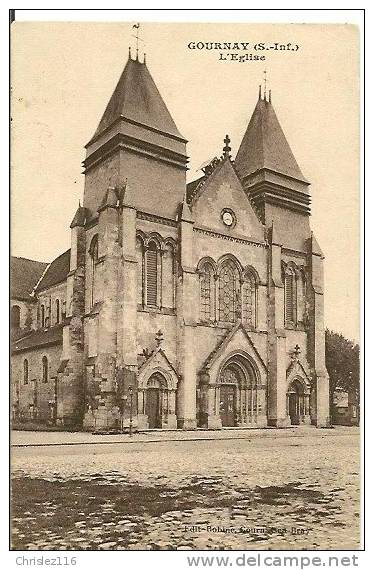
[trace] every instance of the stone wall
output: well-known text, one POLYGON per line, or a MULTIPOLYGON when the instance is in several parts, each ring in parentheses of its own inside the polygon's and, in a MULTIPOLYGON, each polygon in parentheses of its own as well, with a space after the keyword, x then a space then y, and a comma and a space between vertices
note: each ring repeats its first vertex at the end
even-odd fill
POLYGON ((21 421, 35 420, 46 422, 51 419, 51 410, 52 404, 55 400, 57 370, 60 364, 60 360, 62 349, 61 345, 37 348, 32 350, 17 353, 12 355, 12 393, 13 415, 14 419, 21 421), (45 355, 48 360, 48 381, 43 383, 42 364, 42 360, 45 355), (24 384, 24 362, 26 358, 28 362, 28 383, 24 384))

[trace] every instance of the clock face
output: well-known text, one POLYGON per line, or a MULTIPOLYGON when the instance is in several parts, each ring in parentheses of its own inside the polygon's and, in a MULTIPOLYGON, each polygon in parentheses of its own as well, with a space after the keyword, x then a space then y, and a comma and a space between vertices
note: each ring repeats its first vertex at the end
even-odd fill
POLYGON ((232 226, 234 221, 233 215, 230 212, 226 211, 225 211, 222 216, 222 219, 225 225, 228 226, 232 226))

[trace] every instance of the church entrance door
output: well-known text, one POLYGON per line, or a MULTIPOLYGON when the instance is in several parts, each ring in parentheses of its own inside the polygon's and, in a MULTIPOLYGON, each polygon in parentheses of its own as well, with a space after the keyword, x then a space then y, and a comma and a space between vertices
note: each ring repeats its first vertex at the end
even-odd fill
POLYGON ((160 401, 160 390, 157 388, 151 388, 153 387, 147 389, 146 400, 146 414, 148 417, 148 424, 149 428, 157 428, 161 427, 160 401))
POLYGON ((235 416, 236 414, 235 405, 236 387, 232 385, 226 385, 222 384, 220 387, 220 415, 223 428, 224 427, 235 427, 235 416))
POLYGON ((291 424, 292 425, 299 425, 300 421, 299 402, 299 398, 298 394, 294 393, 290 393, 289 396, 289 413, 291 424))
POLYGON ((301 417, 305 412, 303 388, 301 384, 298 380, 294 380, 290 386, 287 392, 287 400, 288 412, 290 419, 291 425, 299 425, 301 422, 301 417))

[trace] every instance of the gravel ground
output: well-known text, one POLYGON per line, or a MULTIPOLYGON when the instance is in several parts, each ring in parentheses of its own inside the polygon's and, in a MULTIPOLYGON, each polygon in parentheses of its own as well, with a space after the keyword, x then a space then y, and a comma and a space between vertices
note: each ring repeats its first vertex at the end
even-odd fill
POLYGON ((164 441, 154 442, 133 441, 131 445, 120 443, 97 444, 97 439, 84 444, 74 439, 75 445, 52 445, 45 447, 14 448, 12 454, 13 549, 121 550, 212 549, 268 550, 277 549, 356 549, 360 548, 359 523, 359 432, 353 429, 327 430, 309 430, 273 432, 274 437, 249 434, 241 439, 213 439, 209 441, 164 441))

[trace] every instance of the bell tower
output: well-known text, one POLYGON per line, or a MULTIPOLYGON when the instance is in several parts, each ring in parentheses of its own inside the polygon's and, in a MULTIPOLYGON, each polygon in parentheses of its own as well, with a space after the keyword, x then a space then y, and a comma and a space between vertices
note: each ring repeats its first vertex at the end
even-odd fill
POLYGON ((262 222, 268 227, 275 221, 283 246, 295 249, 305 250, 305 239, 310 237, 309 217, 310 213, 310 202, 309 183, 303 175, 284 134, 273 107, 271 97, 271 91, 262 95, 260 86, 258 100, 235 159, 235 167, 244 187, 262 222))
POLYGON ((84 162, 85 175, 84 206, 93 218, 96 214, 108 187, 121 187, 127 181, 126 203, 138 209, 168 218, 175 218, 178 206, 183 200, 186 183, 185 175, 187 168, 186 141, 178 130, 155 84, 144 59, 141 63, 137 51, 136 59, 132 59, 130 50, 128 60, 96 130, 86 147, 86 158, 84 162))

